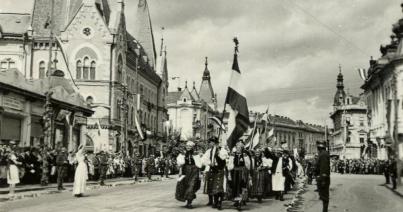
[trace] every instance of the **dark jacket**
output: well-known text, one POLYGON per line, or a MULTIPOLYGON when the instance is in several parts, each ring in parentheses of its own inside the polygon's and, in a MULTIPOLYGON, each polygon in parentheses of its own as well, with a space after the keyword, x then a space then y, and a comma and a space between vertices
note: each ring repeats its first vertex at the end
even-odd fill
POLYGON ((325 176, 329 177, 330 175, 330 157, 327 151, 323 151, 319 153, 318 160, 316 166, 316 174, 319 176, 325 176))
POLYGON ((59 152, 56 157, 56 165, 59 166, 63 166, 68 164, 68 156, 66 152, 59 152))

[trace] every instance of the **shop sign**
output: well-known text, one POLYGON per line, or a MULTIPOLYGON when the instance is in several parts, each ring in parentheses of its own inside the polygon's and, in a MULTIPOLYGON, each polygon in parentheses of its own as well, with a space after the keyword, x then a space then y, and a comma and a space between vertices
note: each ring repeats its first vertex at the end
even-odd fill
POLYGON ((88 124, 87 123, 87 118, 80 116, 75 116, 74 118, 75 124, 84 125, 88 124))
POLYGON ((6 107, 17 110, 23 110, 23 105, 22 101, 19 100, 15 98, 9 97, 4 97, 3 102, 3 106, 6 107))

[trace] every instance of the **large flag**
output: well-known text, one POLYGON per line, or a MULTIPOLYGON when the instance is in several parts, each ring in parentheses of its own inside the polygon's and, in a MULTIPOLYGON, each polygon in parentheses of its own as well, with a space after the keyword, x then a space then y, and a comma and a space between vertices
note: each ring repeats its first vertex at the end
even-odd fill
POLYGON ((227 140, 227 144, 230 149, 239 141, 239 139, 249 127, 249 112, 247 102, 245 95, 245 91, 243 88, 244 83, 241 78, 241 72, 238 63, 238 41, 235 37, 234 41, 236 45, 235 50, 232 68, 232 72, 230 82, 228 89, 227 94, 225 101, 226 107, 229 114, 228 123, 228 132, 227 130, 229 136, 227 140))

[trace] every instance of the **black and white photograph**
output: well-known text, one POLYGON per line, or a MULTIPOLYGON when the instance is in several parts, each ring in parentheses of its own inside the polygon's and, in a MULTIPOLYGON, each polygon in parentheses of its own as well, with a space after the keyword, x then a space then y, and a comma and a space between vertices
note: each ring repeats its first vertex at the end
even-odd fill
POLYGON ((0 0, 0 212, 203 212, 226 211, 264 212, 402 212, 403 206, 403 0, 0 0))

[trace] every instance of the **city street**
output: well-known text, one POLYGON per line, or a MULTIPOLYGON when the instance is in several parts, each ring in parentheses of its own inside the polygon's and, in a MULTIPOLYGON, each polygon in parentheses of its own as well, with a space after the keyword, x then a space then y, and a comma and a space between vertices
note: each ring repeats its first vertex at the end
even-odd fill
MULTIPOLYGON (((334 212, 397 212, 402 211, 403 205, 403 199, 391 191, 383 185, 384 181, 383 176, 375 175, 348 175, 332 174, 330 192, 330 200, 329 211, 334 212)), ((308 187, 309 191, 304 196, 305 203, 304 201, 303 211, 321 211, 321 203, 318 199, 318 194, 314 191, 316 184, 308 187)))
MULTIPOLYGON (((72 196, 70 192, 65 192, 57 194, 45 195, 35 198, 30 198, 22 200, 12 201, 5 203, 0 203, 0 211, 3 212, 48 212, 54 211, 61 212, 65 211, 84 212, 90 212, 94 211, 98 212, 127 211, 145 211, 149 212, 158 211, 185 211, 189 210, 183 207, 185 204, 174 200, 176 180, 173 180, 134 185, 103 189, 93 190, 86 194, 86 196, 78 199, 72 196)), ((285 211, 284 205, 292 199, 292 194, 284 196, 286 201, 282 202, 272 199, 266 199, 263 203, 259 204, 253 200, 244 208, 248 211, 285 211)), ((200 189, 197 198, 194 202, 194 209, 191 211, 217 211, 205 206, 207 200, 207 196, 201 193, 200 189)), ((224 209, 235 209, 232 205, 232 203, 227 201, 223 205, 224 209)))

